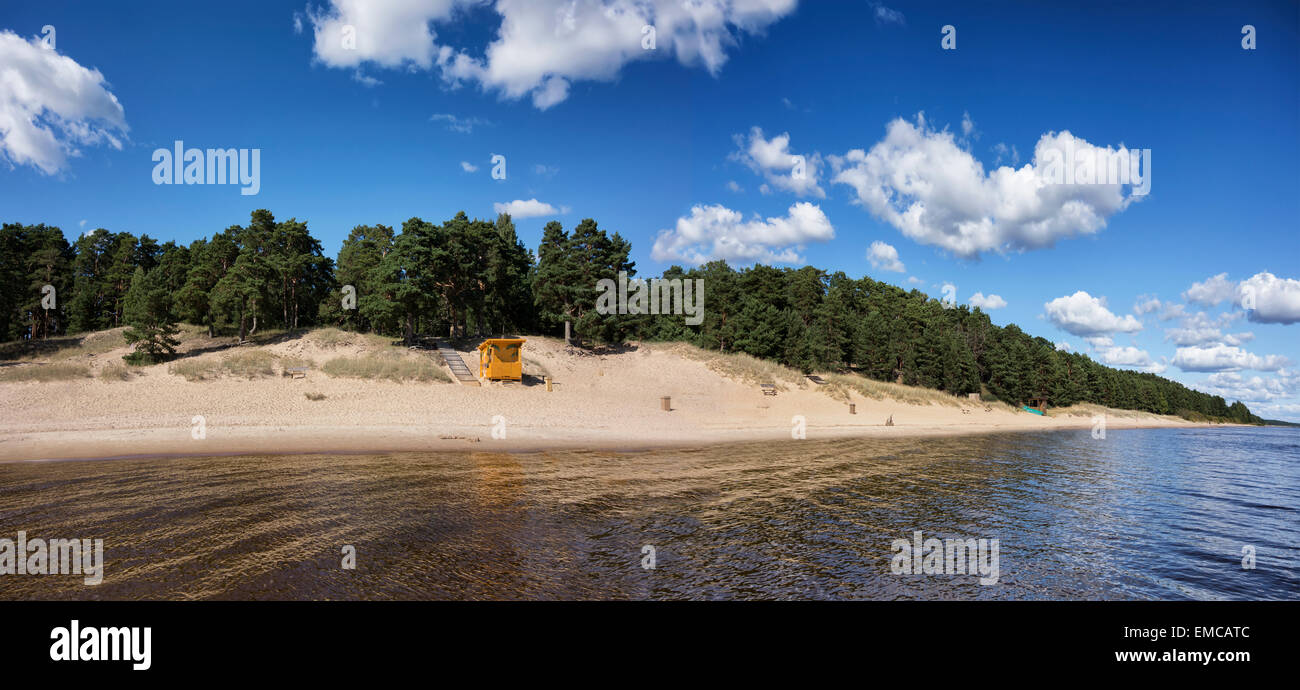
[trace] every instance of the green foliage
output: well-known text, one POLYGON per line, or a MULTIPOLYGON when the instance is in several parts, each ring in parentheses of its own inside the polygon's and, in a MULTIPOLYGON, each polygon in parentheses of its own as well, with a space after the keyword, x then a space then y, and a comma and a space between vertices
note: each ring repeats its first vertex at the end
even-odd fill
POLYGON ((611 236, 598 227, 594 219, 584 219, 571 234, 566 234, 559 223, 553 221, 546 226, 532 283, 533 298, 543 323, 553 324, 570 323, 577 336, 607 343, 621 343, 639 319, 617 314, 600 314, 596 308, 597 299, 601 291, 597 286, 601 280, 618 280, 621 271, 630 279, 635 273, 635 264, 629 260, 631 245, 616 232, 611 236))
POLYGON ((179 342, 175 337, 179 331, 177 325, 171 318, 171 293, 164 281, 164 272, 155 270, 147 273, 141 265, 136 268, 124 304, 125 318, 131 327, 122 334, 125 341, 134 346, 135 350, 123 357, 128 363, 138 365, 158 363, 174 355, 179 342))
MULTIPOLYGON (((398 232, 386 225, 356 226, 343 244, 336 267, 302 221, 276 221, 270 210, 253 210, 246 226, 236 225, 184 247, 98 228, 69 245, 58 228, 9 224, 0 227, 0 340, 55 339, 67 333, 108 329, 128 322, 134 361, 156 361, 174 352, 177 320, 204 326, 211 337, 224 334, 260 341, 277 332, 322 325, 370 334, 379 348, 399 337, 412 344, 427 336, 505 335, 525 330, 559 334, 567 322, 580 342, 618 344, 630 339, 682 342, 722 354, 742 354, 804 372, 856 374, 874 381, 919 386, 958 396, 976 392, 1015 406, 1042 395, 1053 408, 1085 403, 1195 418, 1261 423, 1244 404, 1195 391, 1156 375, 1106 367, 1081 354, 1060 352, 1049 341, 1027 335, 1014 325, 996 327, 980 309, 942 304, 918 291, 807 267, 795 269, 757 265, 737 271, 720 260, 687 270, 674 265, 663 273, 664 279, 703 280, 707 294, 701 325, 686 325, 683 314, 637 315, 600 314, 596 309, 600 280, 636 275, 629 242, 586 218, 568 233, 558 221, 547 222, 536 257, 519 241, 512 218, 504 214, 491 221, 458 214, 439 225, 411 217, 398 232), (54 285, 58 304, 49 310, 41 306, 41 287, 54 285), (355 310, 342 307, 344 285, 355 288, 355 310)), ((231 367, 179 362, 172 370, 200 379, 224 373, 264 375, 265 367, 235 361, 231 367)), ((392 362, 381 357, 374 361, 334 363, 333 370, 388 377, 392 362)), ((342 331, 314 331, 317 342, 343 341, 342 331)))

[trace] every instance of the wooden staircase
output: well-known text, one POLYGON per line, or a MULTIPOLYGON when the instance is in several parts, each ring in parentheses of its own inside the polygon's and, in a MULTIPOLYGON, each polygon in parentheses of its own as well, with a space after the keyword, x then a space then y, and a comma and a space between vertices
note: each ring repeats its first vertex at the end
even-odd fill
POLYGON ((472 386, 481 386, 480 382, 469 367, 465 364, 459 352, 439 340, 437 344, 437 351, 446 363, 452 374, 461 385, 472 386))

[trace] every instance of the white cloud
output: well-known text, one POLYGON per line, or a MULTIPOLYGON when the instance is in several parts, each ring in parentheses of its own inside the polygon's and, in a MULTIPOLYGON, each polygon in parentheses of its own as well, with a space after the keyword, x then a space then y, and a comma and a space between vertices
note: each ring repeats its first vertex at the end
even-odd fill
POLYGON ((743 189, 737 182, 733 180, 729 180, 726 185, 727 189, 735 193, 743 193, 743 189))
POLYGON ((825 197, 825 191, 817 184, 823 164, 820 154, 802 155, 793 153, 789 148, 790 135, 786 132, 766 140, 760 127, 751 127, 748 139, 742 135, 734 136, 739 149, 731 154, 730 158, 746 165, 765 178, 767 184, 800 196, 825 197))
POLYGON ((1108 310, 1104 298, 1096 298, 1084 291, 1078 291, 1072 295, 1057 298, 1045 304, 1047 319, 1058 327, 1074 335, 1081 336, 1093 336, 1119 332, 1126 333, 1136 332, 1142 329, 1141 323, 1131 315, 1120 317, 1108 310))
POLYGON ((1202 282, 1195 283, 1186 291, 1181 294, 1186 301, 1208 307, 1214 306, 1225 301, 1231 301, 1236 297, 1237 287, 1235 283, 1227 279, 1227 273, 1221 273, 1202 282))
POLYGON ((1239 283, 1228 279, 1227 273, 1221 273, 1193 285, 1182 295, 1187 301, 1209 307, 1228 302, 1245 310, 1249 321, 1260 323, 1294 324, 1300 321, 1300 280, 1279 278, 1268 272, 1261 272, 1239 283))
POLYGON ((475 127, 485 125, 490 125, 490 122, 474 117, 461 117, 453 114, 445 113, 435 113, 430 118, 431 121, 436 121, 445 122, 447 130, 462 133, 471 133, 475 127))
POLYGON ((535 164, 533 167, 534 174, 549 179, 553 178, 559 171, 558 167, 541 164, 535 164))
POLYGON ((1254 339, 1254 335, 1251 331, 1234 334, 1225 334, 1218 328, 1201 326, 1199 327, 1187 327, 1167 329, 1165 340, 1170 341, 1179 346, 1188 346, 1220 343, 1232 346, 1239 346, 1254 339))
POLYGON ((1162 305, 1161 301, 1153 295, 1140 295, 1137 299, 1133 307, 1134 313, 1140 316, 1161 310, 1162 305))
POLYGON ((1290 279, 1281 279, 1268 272, 1261 272, 1242 282, 1239 287, 1238 304, 1247 308, 1248 319, 1253 322, 1262 323, 1295 324, 1300 321, 1300 280, 1290 279), (1248 308, 1252 299, 1254 303, 1253 309, 1248 308))
POLYGON ((1002 142, 1000 142, 989 149, 996 154, 994 165, 1000 165, 1005 160, 1010 160, 1013 165, 1018 165, 1020 160, 1020 156, 1017 149, 1014 145, 1010 146, 1002 142))
POLYGON ((905 272, 905 266, 900 260, 896 248, 879 240, 872 242, 867 253, 867 257, 873 267, 879 270, 894 272, 905 272))
POLYGON ((1154 361, 1148 352, 1133 346, 1110 346, 1112 347, 1095 348, 1095 353, 1099 362, 1111 366, 1118 366, 1129 367, 1151 373, 1162 373, 1168 368, 1165 364, 1154 361))
POLYGON ((479 168, 471 163, 467 161, 461 161, 460 165, 465 172, 471 173, 476 172, 479 168))
POLYGON ((1177 349, 1173 363, 1184 371, 1209 372, 1226 371, 1242 369, 1253 369, 1263 371, 1275 371, 1286 366, 1290 361, 1279 355, 1258 356, 1237 347, 1220 344, 1206 347, 1181 347, 1177 349))
POLYGON ((1057 351, 1070 352, 1074 349, 1069 342, 1062 341, 1055 344, 1055 348, 1057 351))
POLYGON ((926 281, 915 276, 909 276, 907 282, 910 284, 917 285, 922 284, 926 281))
POLYGON ((497 214, 506 213, 517 219, 542 216, 567 214, 571 210, 567 207, 557 208, 549 203, 541 202, 535 198, 528 200, 516 200, 506 203, 494 203, 494 210, 497 214))
POLYGON ((984 311, 988 311, 1003 308, 1007 306, 1007 302, 1002 298, 994 293, 986 296, 980 291, 970 297, 969 302, 970 306, 974 307, 978 307, 984 311))
POLYGON ((368 88, 371 88, 383 84, 382 81, 367 75, 358 69, 352 75, 353 80, 368 88))
POLYGON ((120 139, 128 130, 123 109, 98 70, 83 67, 71 58, 44 47, 39 39, 28 41, 9 31, 0 31, 0 159, 8 160, 11 165, 31 165, 50 176, 65 169, 68 158, 81 155, 77 145, 94 145, 105 143, 115 149, 123 148, 120 139))
POLYGON ((675 228, 660 231, 652 250, 652 258, 662 262, 678 261, 695 265, 718 259, 742 263, 804 263, 798 252, 807 243, 828 241, 834 238, 834 230, 829 220, 818 206, 807 202, 798 202, 790 207, 786 216, 762 219, 756 215, 747 222, 741 213, 718 205, 695 205, 689 215, 678 219, 675 228))
POLYGON ((1155 361, 1148 352, 1134 346, 1116 346, 1111 336, 1091 336, 1083 338, 1091 349, 1097 361, 1112 366, 1121 366, 1133 368, 1151 373, 1162 373, 1167 369, 1167 365, 1162 362, 1155 361))
POLYGON ((712 74, 718 74, 742 34, 758 34, 794 10, 797 0, 618 0, 397 0, 329 0, 329 7, 309 14, 314 27, 314 52, 316 59, 331 67, 355 67, 365 61, 389 68, 436 69, 451 86, 470 81, 513 101, 529 95, 535 107, 545 110, 566 99, 572 82, 584 80, 612 81, 628 62, 666 56, 688 66, 701 64, 712 74), (438 42, 433 26, 459 20, 458 10, 488 4, 502 18, 496 35, 479 56, 438 42), (655 50, 642 48, 642 26, 655 26, 655 50), (355 48, 345 48, 340 40, 344 26, 355 26, 355 48))
POLYGON ((1274 376, 1255 376, 1247 378, 1236 372, 1223 372, 1211 374, 1205 382, 1191 385, 1196 389, 1231 400, 1235 399, 1249 403, 1270 402, 1300 395, 1300 372, 1281 368, 1274 376))
POLYGON ((890 24, 905 25, 905 20, 904 15, 900 12, 887 7, 882 4, 873 2, 871 6, 874 10, 874 15, 875 19, 878 24, 890 24))
POLYGON ((1068 149, 1079 159, 1101 152, 1129 156, 1128 148, 1098 148, 1066 131, 1044 134, 1037 143, 1033 162, 1017 169, 1003 166, 986 173, 981 163, 957 143, 952 132, 932 130, 920 114, 915 124, 898 118, 888 124, 886 136, 868 151, 854 149, 845 155, 828 157, 834 172, 832 182, 851 186, 858 196, 854 201, 920 243, 936 245, 962 257, 973 258, 986 251, 1021 251, 1051 247, 1060 239, 1098 233, 1109 219, 1138 198, 1122 185, 1053 183, 1053 155, 1068 149))

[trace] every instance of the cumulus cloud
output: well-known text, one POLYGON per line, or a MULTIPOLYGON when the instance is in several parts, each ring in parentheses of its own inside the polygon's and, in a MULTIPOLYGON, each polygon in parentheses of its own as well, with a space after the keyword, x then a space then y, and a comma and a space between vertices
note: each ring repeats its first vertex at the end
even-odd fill
POLYGON ((1220 344, 1206 347, 1179 347, 1172 362, 1184 371, 1195 372, 1209 372, 1230 371, 1244 369, 1253 369, 1261 371, 1276 371, 1289 364, 1289 359, 1279 355, 1271 355, 1261 356, 1250 353, 1238 347, 1220 344))
POLYGON ((1165 340, 1170 341, 1179 346, 1188 346, 1220 343, 1232 346, 1239 346, 1254 339, 1254 332, 1243 332, 1235 334, 1224 334, 1219 328, 1200 326, 1167 329, 1165 340))
POLYGON ((534 198, 527 200, 516 200, 506 203, 494 203, 494 211, 498 214, 506 213, 517 219, 542 216, 562 215, 570 212, 568 207, 556 207, 548 203, 542 202, 534 198))
POLYGON ((744 164, 765 178, 764 193, 774 187, 802 196, 826 197, 818 182, 823 164, 820 154, 803 155, 793 153, 789 147, 790 135, 786 132, 766 140, 761 128, 754 126, 748 136, 736 135, 735 140, 739 149, 729 157, 744 164))
POLYGON ((1161 301, 1156 297, 1152 295, 1140 295, 1135 302, 1133 309, 1134 313, 1140 316, 1159 311, 1162 306, 1161 301))
POLYGON ((1067 352, 1071 352, 1073 348, 1071 344, 1065 341, 1061 341, 1054 344, 1057 351, 1067 352))
POLYGON ((1211 374, 1204 382, 1192 384, 1193 388, 1229 399, 1243 400, 1247 403, 1270 402, 1300 395, 1300 372, 1281 368, 1274 376, 1253 376, 1248 378, 1237 372, 1223 372, 1211 374))
POLYGON ((71 58, 44 47, 39 39, 25 40, 11 31, 0 31, 0 157, 13 165, 31 165, 47 175, 57 174, 66 168, 68 158, 81 155, 77 146, 106 144, 119 151, 122 147, 121 139, 128 130, 123 109, 99 70, 85 68, 71 58))
POLYGON ((1236 297, 1237 287, 1235 282, 1228 280, 1226 272, 1211 277, 1201 282, 1195 283, 1186 291, 1182 295, 1186 301, 1208 307, 1212 307, 1226 301, 1232 301, 1236 297))
POLYGON ((1007 302, 1002 298, 994 293, 986 296, 980 291, 970 297, 969 302, 970 306, 979 308, 986 311, 1003 308, 1007 306, 1007 302))
POLYGON ((696 265, 719 259, 740 263, 804 263, 798 252, 808 243, 829 241, 835 237, 833 227, 819 206, 806 202, 798 202, 791 206, 784 217, 761 218, 756 215, 747 221, 741 213, 718 205, 695 205, 689 215, 678 219, 675 228, 660 231, 652 248, 652 256, 656 261, 679 262, 696 265))
POLYGON ((1248 319, 1253 322, 1263 323, 1294 324, 1300 321, 1300 280, 1290 279, 1281 279, 1268 272, 1261 272, 1242 282, 1239 287, 1238 304, 1247 309, 1248 319))
POLYGON ((1127 333, 1136 332, 1142 329, 1141 323, 1131 315, 1117 316, 1108 309, 1104 298, 1093 297, 1085 291, 1078 291, 1072 295, 1057 298, 1044 305, 1048 320, 1058 327, 1074 335, 1085 337, 1116 333, 1127 333))
POLYGON ((727 189, 735 193, 743 193, 743 189, 737 182, 733 180, 729 180, 726 185, 727 189))
POLYGON ((798 0, 626 0, 332 0, 326 8, 311 12, 316 60, 332 67, 354 67, 365 61, 389 68, 435 69, 448 84, 474 83, 511 101, 530 96, 535 107, 545 110, 566 99, 572 83, 581 80, 611 81, 628 62, 662 56, 676 59, 685 66, 701 65, 716 76, 728 59, 728 51, 745 35, 756 35, 794 10, 798 0), (488 4, 501 18, 499 29, 482 53, 439 43, 434 26, 459 20, 458 10, 488 4), (654 26, 654 50, 643 47, 643 26, 654 26), (355 29, 355 43, 350 47, 340 39, 347 26, 355 29))
MULTIPOLYGON (((1148 352, 1134 346, 1116 346, 1111 336, 1090 336, 1084 338, 1097 361, 1107 365, 1128 367, 1152 373, 1162 373, 1167 369, 1166 360, 1158 362, 1152 358, 1148 352)), ((1057 349, 1061 349, 1059 343, 1057 349)))
POLYGON ((1300 322, 1300 280, 1279 278, 1268 272, 1262 272, 1240 282, 1230 280, 1227 273, 1221 273, 1194 284, 1182 295, 1188 302, 1210 307, 1226 302, 1242 308, 1251 322, 1262 323, 1292 324, 1300 322))
POLYGON ((905 266, 900 260, 896 248, 879 240, 872 242, 867 253, 867 257, 873 267, 879 270, 894 272, 905 272, 905 266))
POLYGON ((974 258, 985 252, 1023 251, 1051 247, 1060 239, 1098 233, 1111 217, 1139 198, 1128 184, 1064 184, 1055 179, 1062 151, 1072 151, 1076 160, 1095 159, 1099 154, 1128 157, 1131 152, 1123 146, 1118 149, 1097 147, 1067 131, 1042 135, 1036 145, 1033 162, 1017 169, 1004 165, 986 173, 982 164, 960 145, 950 131, 934 131, 919 114, 915 123, 896 118, 887 127, 886 136, 868 151, 855 149, 842 156, 828 156, 833 171, 832 182, 850 186, 857 192, 855 202, 918 242, 938 246, 962 257, 974 258))
POLYGON ((475 165, 467 161, 461 161, 460 165, 465 172, 471 173, 476 172, 479 168, 475 165))
POLYGON ((1110 346, 1108 347, 1094 348, 1096 359, 1103 364, 1119 367, 1128 367, 1151 373, 1161 374, 1168 368, 1164 363, 1155 361, 1147 351, 1133 346, 1110 346))

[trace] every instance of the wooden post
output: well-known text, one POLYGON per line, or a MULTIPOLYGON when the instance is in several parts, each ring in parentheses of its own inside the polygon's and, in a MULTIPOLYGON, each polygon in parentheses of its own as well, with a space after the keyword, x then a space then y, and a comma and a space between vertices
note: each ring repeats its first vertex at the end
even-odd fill
POLYGON ((852 414, 856 414, 856 405, 853 403, 849 403, 849 413, 852 414))
POLYGON ((671 402, 669 396, 662 396, 661 399, 661 407, 663 411, 671 411, 671 402))
POLYGON ((551 377, 548 376, 543 378, 546 386, 546 391, 551 393, 552 389, 552 382, 551 377))

